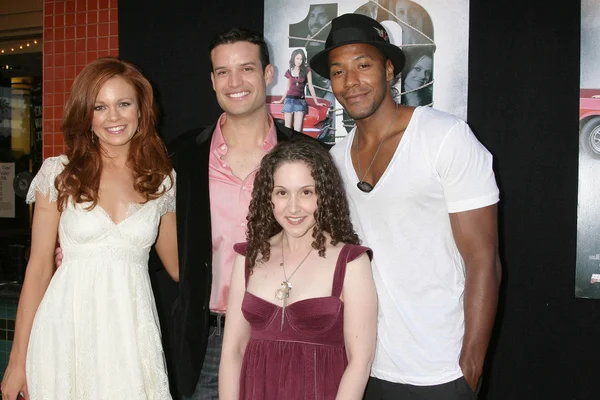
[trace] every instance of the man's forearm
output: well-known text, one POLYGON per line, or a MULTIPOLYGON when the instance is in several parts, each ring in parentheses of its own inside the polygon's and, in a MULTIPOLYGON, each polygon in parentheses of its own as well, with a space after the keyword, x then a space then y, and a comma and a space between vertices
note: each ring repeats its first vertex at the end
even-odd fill
POLYGON ((498 256, 491 257, 484 255, 473 257, 466 266, 466 276, 464 298, 465 330, 460 359, 460 365, 470 386, 475 387, 483 369, 483 365, 494 324, 498 300, 498 294, 501 277, 501 268, 498 256))

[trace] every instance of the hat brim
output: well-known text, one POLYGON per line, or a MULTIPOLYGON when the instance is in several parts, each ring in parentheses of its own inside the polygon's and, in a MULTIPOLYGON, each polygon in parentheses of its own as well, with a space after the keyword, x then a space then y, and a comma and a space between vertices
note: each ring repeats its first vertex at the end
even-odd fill
POLYGON ((394 77, 401 73, 405 63, 405 56, 402 50, 393 44, 381 42, 357 41, 349 41, 340 43, 325 49, 313 56, 309 62, 311 69, 313 70, 318 74, 330 80, 328 53, 332 50, 339 47, 352 44, 366 44, 371 45, 379 49, 387 58, 391 60, 394 66, 394 77))

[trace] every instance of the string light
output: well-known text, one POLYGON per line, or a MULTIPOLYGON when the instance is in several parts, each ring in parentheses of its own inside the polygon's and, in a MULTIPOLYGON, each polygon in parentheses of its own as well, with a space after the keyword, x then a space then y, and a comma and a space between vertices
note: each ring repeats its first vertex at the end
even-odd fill
POLYGON ((12 52, 18 52, 19 50, 23 50, 30 51, 34 49, 39 43, 38 39, 34 40, 32 44, 31 40, 24 42, 20 44, 15 43, 14 45, 9 48, 0 48, 0 54, 4 54, 10 50, 12 52))

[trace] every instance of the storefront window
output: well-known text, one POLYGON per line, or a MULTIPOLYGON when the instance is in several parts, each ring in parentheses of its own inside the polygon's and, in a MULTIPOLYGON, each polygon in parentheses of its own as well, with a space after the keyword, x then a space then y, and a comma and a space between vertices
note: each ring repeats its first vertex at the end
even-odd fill
MULTIPOLYGON (((31 206, 25 204, 25 195, 32 178, 42 163, 42 61, 41 52, 20 54, 0 55, 0 281, 22 281, 27 251, 30 239, 31 215, 31 206)), ((24 39, 25 45, 30 41, 24 39)))

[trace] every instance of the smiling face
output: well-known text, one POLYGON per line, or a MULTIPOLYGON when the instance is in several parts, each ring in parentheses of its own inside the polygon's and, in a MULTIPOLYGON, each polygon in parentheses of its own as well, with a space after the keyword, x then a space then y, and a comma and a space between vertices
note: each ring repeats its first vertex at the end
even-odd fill
POLYGON ((333 93, 353 120, 359 120, 369 117, 374 114, 390 91, 390 82, 393 78, 394 67, 390 60, 386 60, 383 54, 373 46, 365 44, 351 44, 338 47, 329 52, 330 75, 333 93))
POLYGON ((219 45, 212 50, 211 57, 213 68, 211 78, 218 102, 222 109, 229 115, 241 116, 250 115, 265 107, 266 95, 266 87, 272 82, 273 67, 268 65, 263 69, 260 58, 259 46, 245 41, 219 45))
POLYGON ((413 67, 407 74, 405 78, 404 86, 405 90, 416 89, 431 81, 432 75, 432 68, 433 64, 431 56, 422 56, 413 67))
POLYGON ((303 54, 300 53, 296 55, 294 59, 294 63, 296 67, 300 67, 304 62, 304 58, 303 54))
POLYGON ((94 106, 92 125, 92 129, 100 145, 105 148, 129 147, 130 142, 137 130, 140 113, 136 92, 133 86, 120 76, 116 76, 106 81, 99 90, 94 106))
POLYGON ((276 220, 286 233, 292 237, 299 238, 311 233, 312 229, 316 225, 315 214, 317 207, 317 197, 315 186, 315 181, 311 174, 310 168, 304 162, 289 162, 281 165, 276 169, 273 175, 273 182, 274 184, 271 199, 273 206, 273 213, 276 220))

